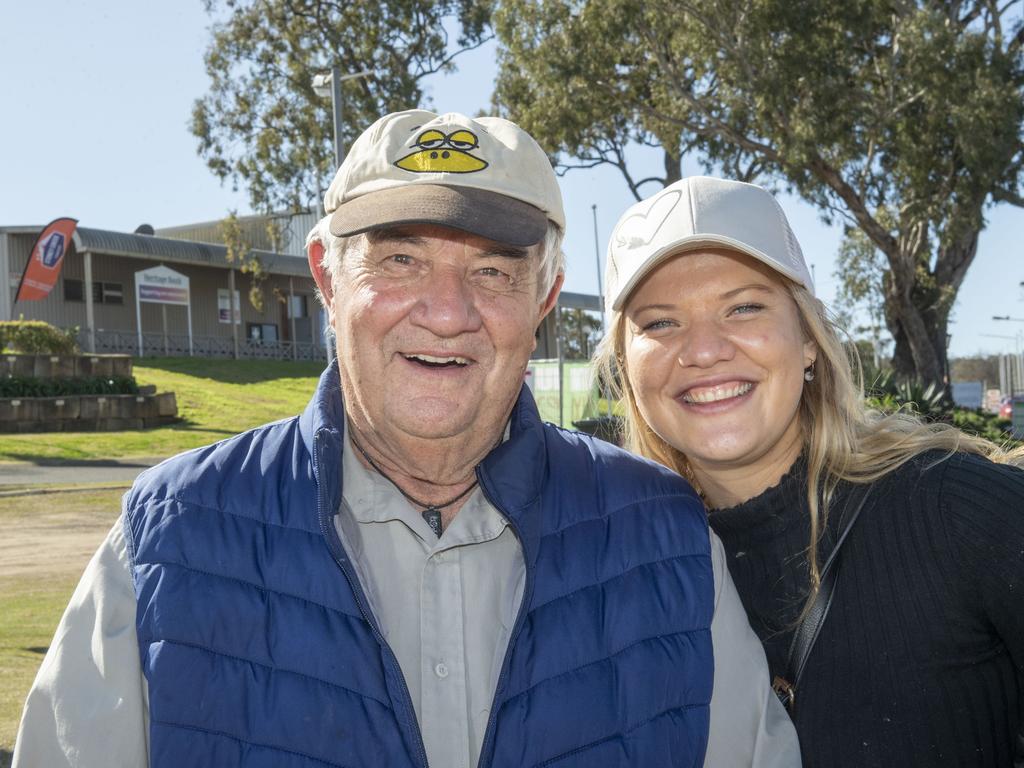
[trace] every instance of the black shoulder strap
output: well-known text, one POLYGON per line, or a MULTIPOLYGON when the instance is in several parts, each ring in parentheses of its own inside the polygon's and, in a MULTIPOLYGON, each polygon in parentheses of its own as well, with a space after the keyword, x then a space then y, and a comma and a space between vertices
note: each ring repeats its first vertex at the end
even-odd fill
POLYGON ((861 484, 853 488, 848 506, 850 510, 840 535, 822 569, 819 589, 809 610, 794 634, 789 651, 786 670, 788 680, 776 680, 776 691, 789 709, 795 703, 795 693, 800 683, 807 660, 828 614, 841 561, 840 555, 842 546, 863 508, 870 490, 870 484, 861 484))

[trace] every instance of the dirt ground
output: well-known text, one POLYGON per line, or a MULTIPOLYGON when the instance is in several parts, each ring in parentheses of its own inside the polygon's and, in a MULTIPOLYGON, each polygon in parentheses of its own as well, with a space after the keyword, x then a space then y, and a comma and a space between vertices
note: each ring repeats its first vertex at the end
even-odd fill
POLYGON ((83 491, 52 493, 35 496, 0 496, 0 519, 4 526, 4 535, 0 542, 0 574, 4 578, 80 574, 94 552, 118 517, 120 491, 83 491))

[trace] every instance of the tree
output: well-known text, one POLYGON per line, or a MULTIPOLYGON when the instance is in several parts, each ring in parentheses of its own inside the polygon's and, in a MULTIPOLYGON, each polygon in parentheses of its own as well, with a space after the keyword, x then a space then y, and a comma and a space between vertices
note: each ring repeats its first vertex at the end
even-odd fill
POLYGON ((987 382, 989 386, 998 386, 1000 380, 999 371, 1000 355, 976 355, 959 358, 955 358, 950 361, 952 381, 980 381, 987 382))
POLYGON ((344 135, 347 144, 381 114, 417 106, 424 100, 420 85, 425 76, 450 69, 458 54, 489 39, 489 4, 472 0, 349 0, 341 3, 324 0, 205 0, 207 11, 217 19, 205 57, 211 90, 194 104, 190 128, 199 141, 198 152, 217 176, 248 188, 253 207, 259 211, 302 209, 322 194, 334 173, 333 124, 330 100, 316 96, 312 88, 313 76, 339 63, 343 72, 371 71, 373 75, 344 83, 344 135), (448 28, 459 29, 455 46, 450 44, 448 28))
POLYGON ((602 330, 601 321, 593 315, 582 309, 560 307, 559 312, 559 331, 564 360, 589 360, 602 336, 602 330))
POLYGON ((609 163, 621 168, 635 196, 647 180, 665 184, 679 177, 679 157, 693 149, 706 167, 740 179, 763 178, 797 192, 830 219, 837 217, 861 231, 886 261, 885 319, 895 343, 894 364, 899 374, 942 383, 947 369, 946 338, 949 312, 976 250, 987 207, 1001 201, 1024 206, 1021 184, 1024 68, 1019 4, 922 0, 590 0, 504 0, 494 18, 502 48, 496 103, 565 160, 565 165, 609 163), (628 171, 623 149, 632 141, 658 145, 664 150, 665 175, 648 180, 634 178, 628 171))
POLYGON ((862 362, 870 362, 870 368, 876 370, 882 369, 889 342, 881 336, 886 326, 885 305, 885 296, 890 274, 883 256, 862 231, 848 226, 838 253, 836 277, 840 280, 836 306, 841 325, 857 338, 868 337, 865 341, 871 352, 866 358, 861 354, 862 362), (867 312, 867 324, 855 324, 855 318, 863 310, 867 312))

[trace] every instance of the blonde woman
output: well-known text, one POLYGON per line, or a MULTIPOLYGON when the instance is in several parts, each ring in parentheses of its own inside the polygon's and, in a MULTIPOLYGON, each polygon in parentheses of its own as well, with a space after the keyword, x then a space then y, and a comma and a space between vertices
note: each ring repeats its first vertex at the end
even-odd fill
POLYGON ((710 525, 724 542, 731 571, 751 624, 764 644, 772 675, 796 725, 806 766, 1011 766, 1021 717, 1024 686, 1024 472, 1006 463, 1008 457, 995 446, 946 426, 927 425, 907 414, 884 416, 870 412, 835 328, 817 299, 798 243, 774 197, 757 186, 710 178, 688 178, 627 210, 614 231, 609 249, 606 301, 613 327, 598 353, 598 366, 619 388, 626 407, 625 434, 628 447, 683 474, 699 489, 709 509, 710 525))

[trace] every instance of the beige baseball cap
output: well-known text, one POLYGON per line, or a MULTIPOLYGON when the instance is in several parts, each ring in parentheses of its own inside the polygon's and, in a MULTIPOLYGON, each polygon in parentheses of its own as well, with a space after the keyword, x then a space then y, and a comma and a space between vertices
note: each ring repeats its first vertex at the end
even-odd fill
POLYGON ((475 234, 503 243, 520 246, 534 245, 545 237, 549 219, 564 230, 565 220, 560 191, 549 159, 533 138, 511 121, 495 117, 470 118, 458 113, 437 114, 423 110, 411 110, 382 116, 356 140, 325 195, 324 207, 331 216, 330 231, 337 236, 349 236, 384 226, 403 224, 439 224, 475 234))
POLYGON ((706 247, 725 247, 749 255, 813 292, 813 283, 799 244, 780 206, 771 193, 756 185, 710 177, 689 177, 664 188, 653 196, 630 207, 620 219, 613 231, 609 245, 606 270, 606 306, 609 313, 621 310, 632 292, 651 271, 669 258, 684 252, 706 247))

